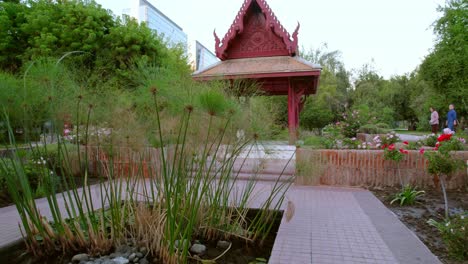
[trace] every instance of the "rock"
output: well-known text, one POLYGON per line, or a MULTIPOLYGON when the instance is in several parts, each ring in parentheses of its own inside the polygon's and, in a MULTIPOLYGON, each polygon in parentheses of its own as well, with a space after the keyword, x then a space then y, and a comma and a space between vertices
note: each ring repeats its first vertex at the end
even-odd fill
POLYGON ((138 263, 139 262, 139 258, 136 257, 133 261, 134 263, 138 263))
POLYGON ((111 260, 116 264, 128 264, 129 262, 130 261, 126 258, 122 257, 118 257, 111 260))
POLYGON ((117 253, 123 253, 121 254, 127 253, 131 253, 132 249, 130 246, 126 245, 121 245, 117 247, 115 251, 117 253))
POLYGON ((114 259, 112 258, 116 258, 122 255, 119 253, 113 252, 115 253, 111 253, 109 256, 109 258, 114 259))
POLYGON ((176 240, 174 244, 175 244, 175 248, 181 249, 182 249, 184 245, 188 245, 188 248, 192 247, 191 246, 191 244, 189 240, 185 239, 184 239, 182 243, 178 240, 176 240), (180 247, 181 248, 179 248, 179 244, 181 244, 180 247))
POLYGON ((190 252, 191 252, 198 255, 202 255, 206 253, 206 249, 207 249, 205 245, 199 244, 195 244, 191 247, 190 248, 190 252))
POLYGON ((136 257, 136 254, 134 253, 133 253, 129 255, 128 259, 131 263, 136 257))
POLYGON ((83 261, 84 262, 88 261, 89 260, 89 256, 90 255, 82 253, 84 254, 78 254, 72 257, 72 263, 79 263, 83 261))
POLYGON ((220 240, 217 242, 217 246, 216 247, 220 249, 227 249, 230 245, 231 243, 227 241, 220 240))
POLYGON ((145 258, 141 259, 140 258, 139 264, 149 264, 149 261, 145 258))
POLYGON ((144 255, 146 255, 148 253, 148 249, 145 247, 140 247, 139 252, 140 252, 144 255))
POLYGON ((143 253, 139 252, 137 252, 136 255, 136 257, 141 259, 144 255, 143 253))
POLYGON ((108 259, 105 260, 101 263, 104 264, 115 264, 117 263, 112 260, 108 259))

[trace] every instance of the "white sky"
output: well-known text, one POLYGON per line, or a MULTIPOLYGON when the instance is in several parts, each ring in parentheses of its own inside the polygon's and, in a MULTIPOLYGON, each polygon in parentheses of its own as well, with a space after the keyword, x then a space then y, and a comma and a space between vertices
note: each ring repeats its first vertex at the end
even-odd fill
MULTIPOLYGON (((434 44, 435 37, 432 32, 431 24, 440 16, 436 9, 438 5, 444 5, 445 0, 289 0, 266 0, 282 24, 291 34, 295 28, 298 21, 301 25, 299 32, 299 44, 307 49, 311 47, 316 48, 327 42, 329 50, 341 50, 342 58, 348 70, 361 68, 365 63, 370 63, 373 59, 375 69, 384 77, 411 72, 430 51, 434 44)), ((212 33, 214 28, 221 39, 233 21, 244 0, 150 0, 150 2, 182 28, 188 35, 189 39, 197 40, 212 51, 214 50, 214 38, 212 33)), ((131 0, 95 0, 105 8, 112 10, 114 14, 120 15, 123 9, 131 6, 131 0)))

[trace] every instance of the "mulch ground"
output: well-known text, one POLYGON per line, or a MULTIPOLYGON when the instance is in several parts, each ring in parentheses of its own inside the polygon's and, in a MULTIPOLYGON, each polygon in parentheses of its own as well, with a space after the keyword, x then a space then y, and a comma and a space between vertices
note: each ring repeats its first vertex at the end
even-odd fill
MULTIPOLYGON (((385 189, 371 189, 375 196, 381 200, 389 209, 393 211, 406 226, 416 234, 419 238, 443 263, 450 264, 455 264, 468 263, 468 261, 463 262, 451 260, 448 256, 447 250, 441 238, 437 229, 426 222, 430 219, 440 221, 444 219, 444 205, 443 194, 438 190, 426 190, 426 192, 418 201, 415 205, 402 207, 395 204, 391 205, 390 202, 393 198, 394 194, 398 192, 399 188, 387 188, 385 189)), ((464 211, 468 211, 468 191, 449 191, 448 195, 450 214, 458 214, 464 211)))

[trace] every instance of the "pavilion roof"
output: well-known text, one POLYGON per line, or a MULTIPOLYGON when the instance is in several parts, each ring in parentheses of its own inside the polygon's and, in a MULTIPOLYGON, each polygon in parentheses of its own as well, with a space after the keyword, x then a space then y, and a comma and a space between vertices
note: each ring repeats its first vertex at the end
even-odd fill
POLYGON ((219 62, 209 67, 196 72, 192 75, 194 79, 202 80, 221 79, 256 78, 283 77, 306 76, 320 76, 321 66, 316 64, 311 63, 299 57, 283 56, 273 56, 271 57, 261 57, 251 58, 233 59, 219 62))
POLYGON ((282 26, 280 22, 265 0, 245 0, 242 6, 229 29, 221 41, 214 31, 215 40, 216 44, 215 45, 216 55, 219 59, 224 60, 228 59, 227 52, 231 45, 238 35, 243 33, 244 29, 244 19, 248 13, 253 4, 256 3, 265 17, 266 23, 266 28, 271 29, 274 33, 277 36, 281 39, 285 45, 290 56, 295 56, 298 51, 298 38, 297 38, 299 27, 299 23, 297 26, 292 36, 288 33, 286 29, 282 26))

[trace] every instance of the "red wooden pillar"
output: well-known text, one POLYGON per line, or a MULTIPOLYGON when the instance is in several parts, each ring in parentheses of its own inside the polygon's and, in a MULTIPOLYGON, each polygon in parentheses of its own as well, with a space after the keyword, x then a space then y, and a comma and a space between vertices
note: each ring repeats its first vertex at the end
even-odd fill
POLYGON ((298 95, 296 90, 291 80, 289 80, 288 85, 289 85, 288 90, 288 117, 289 139, 289 144, 293 146, 296 142, 298 138, 298 134, 299 114, 299 110, 300 96, 298 101, 298 95))

